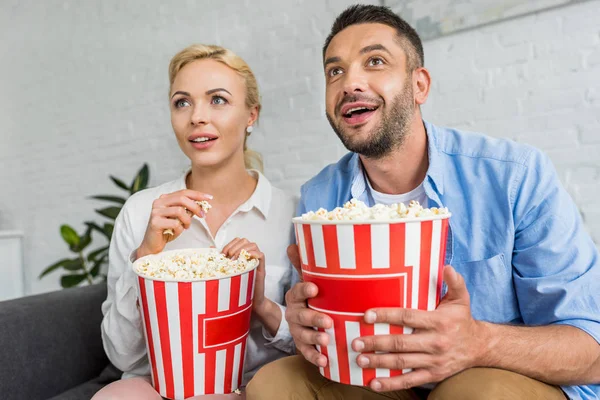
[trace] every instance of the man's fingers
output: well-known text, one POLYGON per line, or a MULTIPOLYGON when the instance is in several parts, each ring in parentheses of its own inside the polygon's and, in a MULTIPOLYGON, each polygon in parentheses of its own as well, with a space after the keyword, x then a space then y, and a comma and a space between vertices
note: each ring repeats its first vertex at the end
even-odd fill
POLYGON ((390 378, 377 378, 372 380, 369 385, 372 390, 379 392, 383 392, 405 390, 428 383, 435 382, 429 370, 425 369, 418 369, 402 375, 390 378))
POLYGON ((430 329, 434 327, 435 314, 430 311, 426 311, 403 308, 377 308, 368 310, 367 311, 364 318, 366 322, 371 324, 376 323, 386 323, 414 328, 425 329, 430 329))
POLYGON ((296 343, 296 349, 303 355, 305 359, 318 367, 327 367, 327 358, 323 355, 318 352, 314 346, 301 343, 296 343))
POLYGON ((357 363, 360 367, 372 369, 378 368, 396 370, 413 369, 430 367, 432 363, 432 356, 422 353, 382 354, 368 353, 370 354, 362 354, 357 357, 357 363))
POLYGON ((286 310, 286 319, 289 324, 295 324, 300 325, 306 327, 314 327, 318 328, 327 329, 331 328, 333 323, 330 317, 323 313, 318 312, 307 308, 294 308, 290 309, 289 306, 286 310))
POLYGON ((318 294, 318 290, 317 286, 313 283, 308 283, 300 282, 295 285, 287 292, 285 297, 287 307, 293 307, 299 305, 306 308, 306 301, 310 298, 314 298, 318 294))
POLYGON ((370 352, 381 351, 393 353, 410 353, 414 352, 425 353, 431 353, 433 348, 432 343, 435 339, 434 335, 424 334, 414 334, 410 335, 400 334, 395 335, 384 335, 366 336, 355 339, 352 343, 352 348, 356 351, 365 353, 370 352))
POLYGON ((448 291, 442 300, 463 304, 468 306, 470 303, 470 299, 466 284, 463 278, 452 266, 448 265, 444 267, 443 276, 444 280, 448 287, 448 291))
POLYGON ((295 339, 303 343, 313 345, 327 346, 329 343, 329 336, 327 333, 318 331, 314 329, 301 327, 295 331, 295 339))

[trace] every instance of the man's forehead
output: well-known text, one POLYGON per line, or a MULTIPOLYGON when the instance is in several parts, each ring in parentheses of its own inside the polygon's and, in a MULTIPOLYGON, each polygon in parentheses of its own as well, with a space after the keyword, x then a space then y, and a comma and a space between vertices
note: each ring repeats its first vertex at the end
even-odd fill
POLYGON ((325 58, 334 57, 339 57, 351 55, 358 55, 364 47, 380 44, 384 46, 391 52, 404 50, 400 45, 396 29, 387 25, 378 23, 365 23, 350 26, 339 32, 331 41, 325 54, 325 58))

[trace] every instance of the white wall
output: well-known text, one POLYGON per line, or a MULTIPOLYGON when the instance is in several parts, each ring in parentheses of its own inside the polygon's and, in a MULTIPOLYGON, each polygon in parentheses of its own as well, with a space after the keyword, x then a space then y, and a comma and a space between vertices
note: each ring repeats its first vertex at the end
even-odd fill
MULTIPOLYGON (((69 254, 58 233, 59 225, 67 222, 82 231, 84 219, 102 220, 92 210, 104 204, 85 198, 94 194, 119 193, 108 179, 109 174, 129 179, 144 162, 151 164, 151 186, 175 178, 187 164, 171 133, 167 98, 167 66, 172 55, 192 42, 214 43, 230 47, 248 61, 258 77, 265 108, 250 144, 265 155, 267 176, 278 186, 294 191, 327 163, 335 161, 345 152, 324 117, 324 94, 320 49, 336 14, 354 1, 292 1, 264 0, 158 2, 105 0, 101 2, 4 0, 0 15, 0 228, 25 231, 26 292, 35 293, 57 288, 60 272, 37 281, 37 276, 44 267, 69 254)), ((525 141, 548 150, 558 168, 562 178, 577 201, 596 240, 600 239, 600 149, 600 38, 599 29, 600 1, 591 1, 425 42, 426 62, 436 82, 424 115, 433 122, 458 126, 525 141)))
POLYGON ((433 77, 433 89, 424 111, 425 117, 435 123, 477 131, 500 137, 506 137, 541 148, 551 157, 563 182, 581 210, 584 220, 596 243, 600 243, 600 1, 592 1, 539 13, 440 38, 425 42, 425 62, 433 77))

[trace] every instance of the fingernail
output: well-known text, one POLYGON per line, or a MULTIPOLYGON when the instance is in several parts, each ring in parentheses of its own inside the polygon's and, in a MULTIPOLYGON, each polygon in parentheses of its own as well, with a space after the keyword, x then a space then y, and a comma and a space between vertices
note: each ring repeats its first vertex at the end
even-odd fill
POLYGON ((325 357, 323 356, 318 356, 317 360, 316 361, 317 365, 321 367, 325 367, 327 363, 327 361, 325 357))
POLYGON ((382 386, 380 382, 375 380, 371 382, 371 388, 376 391, 377 391, 381 390, 382 386))
POLYGON ((364 318, 366 323, 375 323, 376 319, 376 313, 373 311, 370 310, 366 312, 364 318))
POLYGON ((328 335, 326 334, 320 334, 318 340, 320 345, 326 345, 327 339, 328 339, 328 335))
POLYGON ((362 367, 368 367, 369 363, 369 359, 367 357, 360 355, 362 356, 358 356, 357 361, 358 365, 362 367))
POLYGON ((205 218, 205 214, 206 215, 204 211, 200 211, 200 214, 201 218, 205 218))
POLYGON ((205 194, 205 196, 209 199, 213 199, 214 197, 213 196, 209 194, 205 194))
POLYGON ((353 346, 355 351, 360 352, 364 349, 364 342, 361 340, 355 340, 353 346))

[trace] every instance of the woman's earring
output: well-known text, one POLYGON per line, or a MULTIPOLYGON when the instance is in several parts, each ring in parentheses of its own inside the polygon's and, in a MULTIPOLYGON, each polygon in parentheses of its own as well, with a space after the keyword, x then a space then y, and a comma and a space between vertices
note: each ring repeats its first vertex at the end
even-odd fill
POLYGON ((253 131, 253 126, 251 125, 246 128, 247 136, 251 136, 250 135, 253 131))

